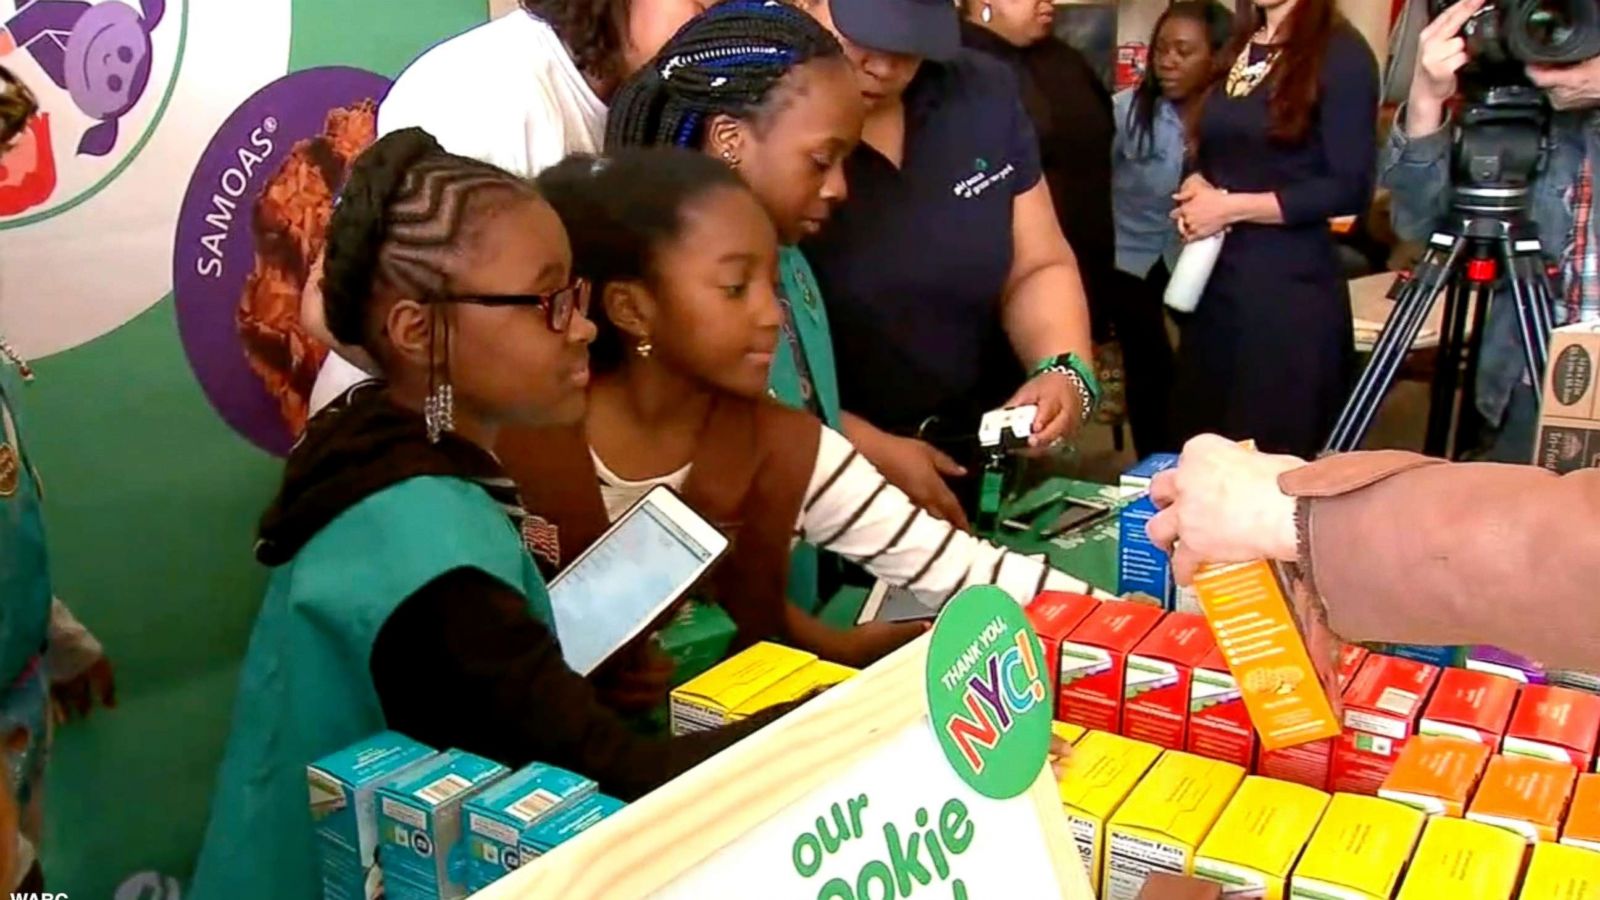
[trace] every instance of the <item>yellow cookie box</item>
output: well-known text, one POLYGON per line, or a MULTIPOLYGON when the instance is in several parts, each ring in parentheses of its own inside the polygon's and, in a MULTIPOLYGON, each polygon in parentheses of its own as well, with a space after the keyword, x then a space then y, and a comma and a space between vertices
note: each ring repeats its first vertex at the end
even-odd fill
POLYGON ((1078 744, 1088 733, 1087 729, 1079 725, 1057 721, 1053 721, 1051 727, 1053 736, 1074 745, 1078 744))
POLYGON ((774 706, 802 699, 817 689, 829 687, 847 680, 858 673, 855 669, 823 660, 817 660, 804 666, 741 703, 728 713, 728 722, 741 720, 774 706))
POLYGON ((1136 900, 1150 874, 1162 871, 1178 875, 1192 875, 1196 852, 1245 777, 1245 769, 1232 764, 1175 751, 1166 752, 1112 818, 1109 828, 1101 900, 1136 900))
POLYGON ((817 660, 813 654, 775 644, 763 642, 753 645, 673 690, 670 695, 671 732, 676 735, 717 728, 727 723, 732 712, 761 693, 817 660))
POLYGON ((1161 755, 1161 749, 1153 745, 1104 732, 1091 731, 1076 744, 1065 774, 1059 783, 1059 794, 1086 871, 1092 884, 1098 884, 1101 876, 1107 823, 1161 755))
POLYGON ((1386 799, 1341 793, 1335 794, 1292 877, 1290 896, 1294 900, 1390 900, 1407 864, 1427 817, 1423 812, 1386 799))
POLYGON ((1226 895, 1236 893, 1265 900, 1285 900, 1289 876, 1330 801, 1329 795, 1316 789, 1284 781, 1252 776, 1244 781, 1201 846, 1193 864, 1196 877, 1223 884, 1226 895))
POLYGON ((1452 818, 1434 818, 1427 824, 1397 900, 1435 900, 1442 897, 1451 900, 1512 900, 1527 844, 1523 838, 1508 830, 1478 822, 1452 818))
POLYGON ((1540 843, 1535 846, 1519 900, 1600 900, 1600 853, 1576 847, 1547 843, 1540 843))

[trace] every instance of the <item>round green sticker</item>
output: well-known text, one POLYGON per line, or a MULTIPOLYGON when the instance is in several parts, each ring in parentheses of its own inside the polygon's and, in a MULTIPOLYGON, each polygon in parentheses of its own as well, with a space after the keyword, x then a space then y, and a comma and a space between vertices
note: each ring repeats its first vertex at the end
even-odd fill
POLYGON ((1044 669, 1042 646, 1021 607, 1004 591, 994 586, 976 586, 961 592, 944 609, 933 627, 927 656, 926 687, 931 724, 950 765, 965 782, 982 795, 1003 800, 1021 794, 1035 782, 1046 761, 1051 733, 1050 680, 1044 669))

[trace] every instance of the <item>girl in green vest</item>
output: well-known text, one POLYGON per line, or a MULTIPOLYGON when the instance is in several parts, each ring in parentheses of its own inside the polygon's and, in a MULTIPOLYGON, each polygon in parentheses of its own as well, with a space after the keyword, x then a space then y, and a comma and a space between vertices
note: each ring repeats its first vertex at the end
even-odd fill
MULTIPOLYGON (((743 177, 777 229, 780 246, 780 308, 784 316, 768 384, 768 395, 791 407, 807 410, 846 436, 898 487, 931 513, 965 527, 964 511, 942 476, 964 474, 960 465, 922 441, 890 435, 841 409, 826 307, 810 267, 796 245, 819 229, 848 193, 842 163, 859 142, 866 109, 840 43, 810 15, 778 0, 736 0, 715 6, 680 29, 652 61, 624 82, 612 102, 605 141, 609 151, 629 146, 676 146, 700 150, 726 163, 743 177)), ((790 598, 809 609, 815 607, 815 552, 805 546, 797 551, 790 598)))
POLYGON ((563 664, 541 575, 524 549, 523 535, 546 527, 528 516, 490 448, 503 427, 570 423, 583 416, 589 373, 587 348, 596 331, 585 316, 589 288, 573 275, 568 239, 559 220, 530 183, 483 163, 444 153, 425 132, 409 128, 382 139, 356 162, 330 223, 323 290, 329 326, 338 340, 361 347, 379 363, 385 380, 355 387, 313 420, 287 461, 283 485, 261 523, 256 556, 273 570, 243 668, 235 715, 192 894, 196 899, 310 898, 319 894, 304 771, 308 763, 387 727, 434 746, 465 749, 515 767, 540 760, 588 775, 613 796, 635 798, 765 722, 670 741, 639 738, 596 700, 589 684, 563 664))

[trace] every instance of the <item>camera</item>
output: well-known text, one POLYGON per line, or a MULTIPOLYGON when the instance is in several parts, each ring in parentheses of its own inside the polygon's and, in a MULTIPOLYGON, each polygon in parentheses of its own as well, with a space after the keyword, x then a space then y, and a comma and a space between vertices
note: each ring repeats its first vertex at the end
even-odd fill
MULTIPOLYGON (((1571 65, 1600 55, 1600 3, 1595 0, 1489 0, 1468 22, 1462 31, 1473 66, 1488 69, 1520 68, 1526 64, 1571 65)), ((1430 15, 1437 16, 1452 4, 1454 0, 1431 0, 1430 15)))

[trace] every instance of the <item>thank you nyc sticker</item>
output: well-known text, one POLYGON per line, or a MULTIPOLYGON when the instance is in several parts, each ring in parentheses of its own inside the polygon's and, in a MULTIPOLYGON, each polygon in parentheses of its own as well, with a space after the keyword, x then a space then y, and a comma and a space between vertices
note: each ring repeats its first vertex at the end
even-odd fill
POLYGON ((962 592, 945 607, 934 626, 927 655, 926 686, 930 722, 944 755, 956 774, 977 793, 998 800, 1021 795, 1035 782, 1046 761, 1050 741, 1051 709, 1041 644, 1022 609, 1006 592, 994 586, 977 586, 962 592))

